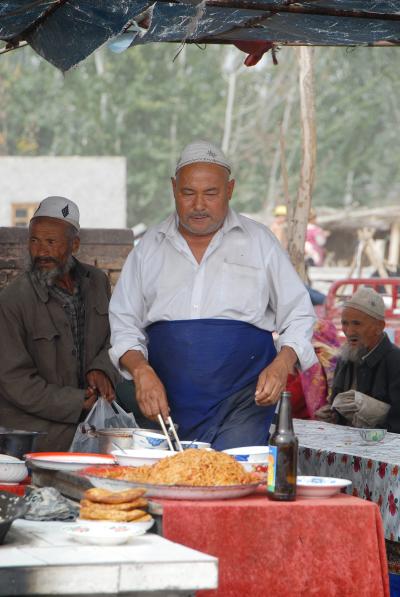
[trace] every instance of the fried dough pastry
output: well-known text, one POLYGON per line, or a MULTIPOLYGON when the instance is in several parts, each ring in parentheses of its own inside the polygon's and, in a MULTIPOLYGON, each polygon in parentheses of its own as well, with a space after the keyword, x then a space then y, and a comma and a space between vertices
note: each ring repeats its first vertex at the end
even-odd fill
POLYGON ((94 502, 83 498, 80 502, 81 507, 91 508, 92 507, 100 507, 106 509, 112 509, 122 511, 127 511, 140 508, 147 508, 149 502, 144 498, 139 498, 130 502, 118 504, 119 503, 113 504, 94 502))
POLYGON ((100 488, 90 488, 84 492, 83 497, 89 501, 105 504, 121 504, 131 502, 140 497, 145 493, 145 489, 139 488, 130 489, 123 491, 111 491, 100 488))
POLYGON ((98 507, 81 507, 80 512, 80 518, 88 520, 108 520, 118 522, 123 522, 144 521, 148 515, 142 510, 138 509, 127 511, 122 511, 110 508, 104 508, 100 506, 98 507))
POLYGON ((141 522, 146 522, 151 520, 152 518, 153 517, 149 514, 144 514, 143 516, 131 522, 134 522, 132 523, 141 522))

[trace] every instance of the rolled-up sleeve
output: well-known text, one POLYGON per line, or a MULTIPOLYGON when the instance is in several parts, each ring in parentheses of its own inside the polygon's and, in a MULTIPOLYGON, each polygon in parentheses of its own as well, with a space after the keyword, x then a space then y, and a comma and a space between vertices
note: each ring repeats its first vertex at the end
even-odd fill
POLYGON ((139 258, 140 254, 139 248, 135 248, 128 256, 111 298, 109 310, 111 333, 111 348, 109 352, 110 358, 113 364, 126 379, 131 379, 130 374, 120 366, 120 358, 129 350, 141 351, 147 359, 146 336, 143 329, 144 313, 144 303, 141 280, 139 258))
POLYGON ((311 342, 315 320, 315 313, 307 289, 294 269, 287 255, 279 246, 275 245, 271 250, 268 261, 267 275, 270 292, 268 308, 275 314, 275 329, 279 335, 277 343, 278 351, 284 346, 290 346, 297 355, 300 367, 304 371, 318 361, 311 342))

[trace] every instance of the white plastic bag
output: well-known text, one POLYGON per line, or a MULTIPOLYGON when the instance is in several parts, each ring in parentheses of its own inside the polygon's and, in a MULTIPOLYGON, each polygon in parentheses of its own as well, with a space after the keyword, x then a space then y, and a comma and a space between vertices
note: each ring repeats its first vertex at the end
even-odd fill
POLYGON ((137 425, 133 414, 127 412, 115 402, 111 404, 105 399, 100 397, 94 405, 83 422, 78 425, 76 432, 69 451, 73 452, 90 453, 99 453, 99 439, 95 433, 97 430, 111 428, 135 428, 137 425))

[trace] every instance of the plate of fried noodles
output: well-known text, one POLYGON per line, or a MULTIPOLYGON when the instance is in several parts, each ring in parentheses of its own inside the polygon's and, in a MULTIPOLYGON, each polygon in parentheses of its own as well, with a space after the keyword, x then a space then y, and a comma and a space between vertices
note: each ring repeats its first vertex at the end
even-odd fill
POLYGON ((231 456, 222 452, 194 449, 189 449, 170 457, 165 458, 150 466, 129 467, 125 466, 92 467, 82 470, 79 474, 86 476, 94 486, 114 491, 118 491, 131 487, 142 487, 146 489, 146 496, 175 499, 204 500, 236 498, 254 493, 261 482, 251 473, 247 473, 241 464, 231 456))

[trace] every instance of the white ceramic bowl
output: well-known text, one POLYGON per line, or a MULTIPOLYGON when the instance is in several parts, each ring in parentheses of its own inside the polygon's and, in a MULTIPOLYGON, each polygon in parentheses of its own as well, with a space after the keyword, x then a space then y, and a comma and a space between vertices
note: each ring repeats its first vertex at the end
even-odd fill
POLYGON ((169 446, 167 441, 164 436, 161 432, 137 428, 139 429, 133 429, 132 444, 133 449, 161 449, 168 450, 169 446))
POLYGON ((135 536, 139 536, 145 534, 154 524, 154 518, 148 521, 132 521, 128 523, 120 522, 103 521, 95 520, 90 520, 82 519, 78 517, 75 523, 85 526, 100 526, 105 524, 115 526, 128 526, 130 531, 131 535, 135 536))
POLYGON ((360 429, 358 430, 361 437, 364 441, 370 444, 374 444, 378 443, 383 440, 388 430, 379 428, 373 429, 365 428, 367 429, 360 429))
POLYGON ((195 441, 180 441, 181 445, 184 450, 189 449, 210 449, 211 444, 207 442, 195 441))
POLYGON ((246 447, 233 448, 224 450, 224 452, 233 456, 234 456, 237 461, 242 462, 252 462, 267 461, 268 459, 269 450, 268 446, 250 446, 246 447))
POLYGON ((113 451, 112 454, 115 458, 118 464, 124 466, 134 466, 151 465, 157 462, 161 459, 176 454, 175 452, 165 450, 147 449, 131 449, 122 451, 118 450, 113 451))
POLYGON ((100 522, 96 525, 92 524, 86 524, 86 522, 82 522, 65 528, 65 531, 68 537, 80 543, 88 545, 117 545, 125 543, 131 538, 140 534, 131 523, 124 523, 100 522))
POLYGON ((7 455, 0 454, 0 483, 17 483, 25 479, 28 474, 27 468, 24 462, 14 457, 7 455))
POLYGON ((246 447, 235 448, 224 450, 224 452, 233 456, 242 465, 246 472, 252 473, 256 473, 259 477, 262 480, 266 479, 268 470, 268 455, 269 453, 268 446, 250 446, 246 447))

